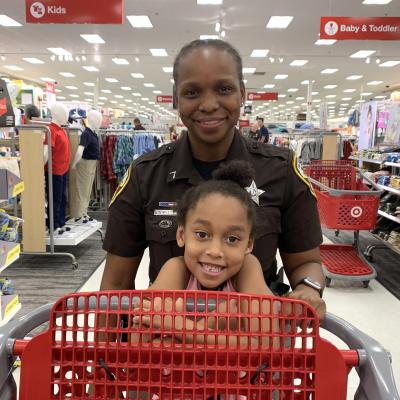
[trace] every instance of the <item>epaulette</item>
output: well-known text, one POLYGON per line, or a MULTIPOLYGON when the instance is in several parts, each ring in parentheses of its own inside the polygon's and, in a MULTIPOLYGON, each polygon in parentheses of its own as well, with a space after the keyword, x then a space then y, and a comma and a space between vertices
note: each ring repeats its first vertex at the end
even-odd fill
POLYGON ((160 147, 157 149, 148 153, 146 153, 142 155, 134 161, 134 165, 138 165, 144 162, 154 161, 164 156, 164 155, 171 154, 174 152, 176 146, 176 142, 170 142, 172 143, 165 144, 160 147))
POLYGON ((274 146, 270 144, 263 143, 247 140, 246 143, 249 152, 252 153, 261 155, 267 157, 279 157, 289 161, 290 158, 290 149, 286 148, 274 146))

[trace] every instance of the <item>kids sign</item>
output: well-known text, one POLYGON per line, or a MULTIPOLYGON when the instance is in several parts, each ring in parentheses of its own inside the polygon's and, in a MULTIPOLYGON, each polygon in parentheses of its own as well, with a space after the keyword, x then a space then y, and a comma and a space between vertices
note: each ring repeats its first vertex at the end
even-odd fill
POLYGON ((26 23, 40 23, 89 24, 123 24, 123 0, 86 0, 83 2, 79 0, 25 0, 26 23))
POLYGON ((278 93, 272 92, 251 92, 247 93, 247 100, 254 101, 277 101, 278 99, 278 93))
POLYGON ((373 17, 363 18, 341 17, 321 17, 320 26, 320 39, 353 40, 400 40, 400 17, 373 17))

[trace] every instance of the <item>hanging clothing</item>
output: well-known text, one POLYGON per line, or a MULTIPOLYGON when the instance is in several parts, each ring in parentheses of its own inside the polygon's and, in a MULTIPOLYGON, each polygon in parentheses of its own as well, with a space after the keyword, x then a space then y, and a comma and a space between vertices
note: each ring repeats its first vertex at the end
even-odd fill
POLYGON ((132 140, 130 136, 121 135, 123 136, 118 136, 116 143, 115 148, 113 163, 113 168, 114 172, 117 177, 118 181, 122 181, 123 178, 130 165, 134 159, 134 148, 132 140))
MULTIPOLYGON (((69 169, 70 162, 71 156, 71 152, 69 139, 64 129, 55 123, 51 123, 48 127, 51 133, 51 141, 52 163, 52 175, 64 175, 69 169)), ((47 135, 46 133, 44 141, 44 144, 48 146, 47 135)), ((47 163, 45 169, 47 172, 47 163)))
POLYGON ((113 168, 113 164, 115 149, 115 145, 117 141, 117 136, 113 135, 106 135, 103 139, 101 151, 101 176, 109 183, 115 183, 117 178, 114 172, 113 168))

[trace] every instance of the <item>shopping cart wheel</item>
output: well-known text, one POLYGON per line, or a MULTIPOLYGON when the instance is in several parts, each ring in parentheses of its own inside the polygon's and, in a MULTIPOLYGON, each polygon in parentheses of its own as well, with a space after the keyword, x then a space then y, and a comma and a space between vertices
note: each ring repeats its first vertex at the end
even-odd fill
POLYGON ((327 277, 325 277, 325 281, 326 287, 330 287, 331 282, 331 278, 327 277))
POLYGON ((373 256, 372 255, 368 255, 364 254, 364 258, 365 257, 367 261, 372 262, 373 260, 373 256))
POLYGON ((335 236, 338 237, 340 232, 340 230, 336 230, 335 232, 335 236))
POLYGON ((78 269, 78 262, 73 262, 72 265, 72 269, 74 270, 78 269))
POLYGON ((363 281, 363 286, 364 288, 368 288, 369 286, 369 281, 363 281))

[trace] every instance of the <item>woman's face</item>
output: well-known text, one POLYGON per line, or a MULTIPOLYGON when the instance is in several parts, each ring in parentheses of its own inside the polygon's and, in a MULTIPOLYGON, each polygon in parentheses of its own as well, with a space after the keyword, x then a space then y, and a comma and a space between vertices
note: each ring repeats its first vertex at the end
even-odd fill
POLYGON ((203 144, 214 145, 230 138, 240 115, 240 108, 245 96, 244 88, 239 79, 235 62, 233 58, 228 52, 219 50, 212 47, 196 48, 182 59, 179 66, 177 88, 178 108, 182 121, 189 131, 192 144, 203 144))

